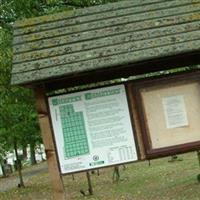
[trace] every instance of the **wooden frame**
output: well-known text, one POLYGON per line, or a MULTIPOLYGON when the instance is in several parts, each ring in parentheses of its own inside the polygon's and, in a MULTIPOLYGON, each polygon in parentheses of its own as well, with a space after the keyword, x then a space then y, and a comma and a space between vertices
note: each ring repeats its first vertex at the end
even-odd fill
MULTIPOLYGON (((151 78, 144 80, 138 81, 134 83, 133 82, 128 85, 130 89, 132 94, 130 98, 133 103, 134 101, 137 113, 134 115, 138 115, 139 120, 134 120, 134 122, 139 128, 137 129, 141 130, 141 133, 137 133, 137 135, 142 135, 143 143, 145 151, 146 157, 148 159, 156 158, 181 153, 192 151, 200 149, 200 135, 198 140, 192 140, 188 142, 184 142, 170 145, 164 145, 159 147, 154 144, 156 143, 152 141, 153 136, 152 135, 152 130, 150 126, 149 118, 146 116, 147 108, 145 104, 144 95, 141 93, 145 90, 155 91, 159 88, 161 90, 164 88, 172 88, 175 86, 183 86, 191 84, 200 84, 200 72, 186 72, 186 73, 175 75, 171 75, 159 78, 151 78)), ((200 129, 198 126, 199 130, 199 136, 200 134, 200 129)), ((198 98, 200 101, 200 95, 198 98)), ((200 119, 199 122, 200 125, 200 119)))

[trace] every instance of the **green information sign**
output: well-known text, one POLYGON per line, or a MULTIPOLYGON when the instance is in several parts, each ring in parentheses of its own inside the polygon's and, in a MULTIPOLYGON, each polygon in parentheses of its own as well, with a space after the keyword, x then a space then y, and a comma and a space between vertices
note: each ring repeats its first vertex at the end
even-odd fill
POLYGON ((137 160, 137 155, 133 133, 129 113, 126 92, 124 85, 118 85, 79 92, 50 97, 49 98, 49 105, 57 150, 61 171, 63 174, 102 167, 129 162, 137 160))

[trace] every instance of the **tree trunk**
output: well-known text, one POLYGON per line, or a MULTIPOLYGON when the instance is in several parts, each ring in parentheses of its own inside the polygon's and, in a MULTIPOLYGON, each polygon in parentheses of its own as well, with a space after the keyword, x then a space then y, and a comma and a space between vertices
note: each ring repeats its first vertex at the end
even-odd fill
POLYGON ((30 146, 30 153, 31 165, 33 165, 37 164, 35 154, 35 143, 31 143, 30 146))
POLYGON ((3 177, 6 177, 6 173, 4 167, 4 166, 1 162, 0 166, 2 170, 2 173, 3 177))
POLYGON ((21 166, 21 162, 19 158, 19 156, 17 150, 17 141, 18 140, 14 139, 14 149, 16 157, 16 165, 19 177, 20 184, 19 182, 18 187, 25 187, 22 175, 22 170, 21 172, 22 167, 21 166))
POLYGON ((23 154, 23 159, 27 159, 27 145, 23 146, 23 150, 22 148, 23 154))

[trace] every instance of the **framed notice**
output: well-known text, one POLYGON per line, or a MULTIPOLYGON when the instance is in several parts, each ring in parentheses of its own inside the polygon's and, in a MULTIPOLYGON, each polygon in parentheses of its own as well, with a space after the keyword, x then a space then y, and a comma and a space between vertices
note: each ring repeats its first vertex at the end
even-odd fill
POLYGON ((171 76, 144 81, 141 81, 133 85, 133 92, 136 99, 141 128, 143 137, 143 141, 146 151, 147 157, 152 158, 186 152, 200 149, 200 77, 198 73, 190 73, 186 74, 171 76))
POLYGON ((119 85, 73 93, 50 97, 48 99, 52 123, 54 132, 55 140, 61 173, 63 174, 81 171, 129 162, 138 160, 137 154, 129 112, 125 88, 124 85, 119 85))

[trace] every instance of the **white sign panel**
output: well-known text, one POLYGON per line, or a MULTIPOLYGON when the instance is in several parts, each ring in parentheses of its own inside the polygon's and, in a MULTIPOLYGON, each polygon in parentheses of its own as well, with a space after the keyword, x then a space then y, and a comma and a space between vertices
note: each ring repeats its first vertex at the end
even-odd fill
POLYGON ((166 125, 168 129, 173 128, 177 128, 185 126, 188 126, 188 122, 187 115, 185 107, 184 97, 181 95, 177 95, 179 96, 175 96, 167 97, 163 98, 164 114, 165 112, 166 125))
POLYGON ((61 171, 63 174, 101 167, 133 161, 137 160, 136 148, 129 114, 125 88, 122 84, 117 86, 113 86, 81 92, 51 97, 48 98, 54 132, 56 145, 58 154, 61 171))

